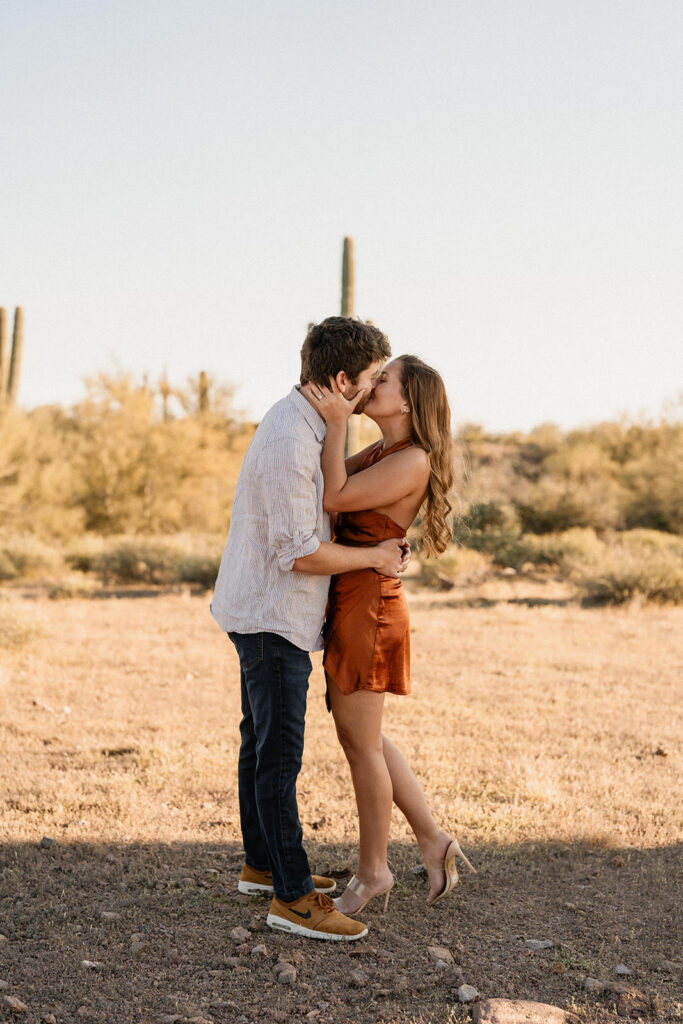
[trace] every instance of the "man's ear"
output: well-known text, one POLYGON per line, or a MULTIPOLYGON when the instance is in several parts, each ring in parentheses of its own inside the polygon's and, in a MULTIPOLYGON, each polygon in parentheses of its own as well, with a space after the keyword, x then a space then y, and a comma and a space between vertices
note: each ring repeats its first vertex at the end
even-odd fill
POLYGON ((349 378, 343 370, 336 375, 335 379, 338 387, 341 393, 345 395, 350 383, 349 378))

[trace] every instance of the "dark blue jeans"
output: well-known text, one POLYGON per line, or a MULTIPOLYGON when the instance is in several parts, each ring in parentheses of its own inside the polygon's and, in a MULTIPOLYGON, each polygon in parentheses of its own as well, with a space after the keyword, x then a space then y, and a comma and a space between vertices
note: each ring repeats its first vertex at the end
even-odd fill
POLYGON ((240 659, 242 716, 240 727, 241 741, 238 768, 240 814, 246 863, 254 869, 271 871, 276 895, 282 900, 291 901, 314 890, 308 859, 302 844, 302 831, 297 808, 296 785, 303 753, 306 701, 311 665, 309 654, 277 634, 266 632, 243 634, 232 632, 228 634, 240 659))

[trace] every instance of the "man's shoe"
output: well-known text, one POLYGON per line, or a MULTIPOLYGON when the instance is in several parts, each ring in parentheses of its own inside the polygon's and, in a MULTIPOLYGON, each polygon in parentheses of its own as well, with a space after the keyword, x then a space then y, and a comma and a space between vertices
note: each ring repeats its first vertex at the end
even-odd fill
MULTIPOLYGON (((242 868, 238 885, 238 891, 243 894, 274 893, 272 875, 271 871, 258 871, 245 864, 242 868)), ((333 879, 321 876, 312 875, 315 891, 329 895, 336 890, 336 883, 333 879)))
POLYGON ((314 891, 290 903, 286 903, 274 897, 272 901, 266 923, 273 929, 316 939, 339 941, 353 941, 365 937, 368 933, 368 928, 361 922, 352 919, 337 911, 333 900, 328 896, 314 891))

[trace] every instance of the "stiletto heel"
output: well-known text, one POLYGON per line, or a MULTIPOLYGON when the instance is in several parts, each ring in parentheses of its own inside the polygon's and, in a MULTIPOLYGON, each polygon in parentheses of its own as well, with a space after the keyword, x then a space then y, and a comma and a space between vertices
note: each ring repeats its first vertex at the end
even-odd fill
POLYGON ((459 856, 472 872, 476 874, 477 871, 462 851, 458 842, 455 838, 450 842, 440 866, 444 872, 445 876, 445 881, 443 889, 432 898, 427 899, 427 906, 433 906, 437 903, 445 896, 452 891, 459 879, 458 872, 455 863, 456 856, 459 856))
POLYGON ((471 872, 477 874, 477 869, 473 866, 460 847, 458 841, 454 839, 451 843, 449 850, 452 848, 455 854, 457 854, 467 866, 471 872))
POLYGON ((379 891, 372 891, 369 886, 362 882, 354 875, 349 882, 345 891, 342 895, 334 900, 335 906, 339 911, 347 916, 354 916, 361 912, 373 898, 384 896, 384 902, 382 912, 383 914, 387 912, 390 894, 394 884, 393 876, 389 886, 379 891), (347 910, 341 905, 345 895, 349 891, 361 900, 360 906, 353 910, 347 910))

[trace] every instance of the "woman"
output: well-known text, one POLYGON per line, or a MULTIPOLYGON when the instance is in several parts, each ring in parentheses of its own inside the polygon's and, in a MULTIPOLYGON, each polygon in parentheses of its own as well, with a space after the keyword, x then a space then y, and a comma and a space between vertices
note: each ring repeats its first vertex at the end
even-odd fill
MULTIPOLYGON (((374 896, 384 896, 385 911, 394 879, 386 861, 392 801, 403 811, 420 845, 431 888, 427 903, 432 906, 450 892, 458 878, 455 861, 457 855, 474 871, 455 839, 436 825, 415 775, 398 749, 381 732, 384 693, 409 693, 409 630, 407 606, 399 580, 364 570, 332 577, 326 626, 324 662, 330 706, 340 741, 350 765, 359 814, 360 850, 357 871, 342 896, 334 902, 344 915, 358 914, 374 896)), ((316 403, 327 425, 322 457, 325 509, 336 514, 335 540, 348 545, 368 545, 390 538, 402 538, 422 507, 421 539, 427 554, 440 554, 450 541, 448 492, 453 480, 449 406, 441 376, 415 356, 405 355, 386 365, 369 397, 361 393, 351 403, 342 396, 333 380, 316 403), (344 461, 345 424, 357 405, 382 429, 383 439, 344 461)))

